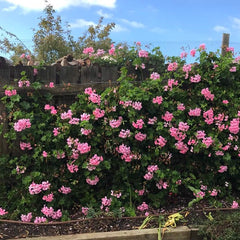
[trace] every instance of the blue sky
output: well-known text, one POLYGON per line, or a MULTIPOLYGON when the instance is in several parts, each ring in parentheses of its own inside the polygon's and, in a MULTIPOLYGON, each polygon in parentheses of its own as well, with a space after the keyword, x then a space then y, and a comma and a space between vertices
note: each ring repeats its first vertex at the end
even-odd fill
MULTIPOLYGON (((139 0, 49 0, 48 2, 54 7, 57 15, 60 15, 63 21, 69 23, 71 27, 72 34, 76 39, 86 31, 89 25, 96 24, 101 15, 104 17, 104 23, 116 22, 116 28, 112 31, 111 36, 114 42, 126 42, 132 45, 137 41, 155 46, 159 46, 165 56, 180 55, 182 46, 187 51, 198 46, 202 43, 206 43, 207 50, 214 51, 221 48, 222 35, 224 32, 230 34, 230 46, 234 47, 236 51, 240 51, 240 0, 185 0, 139 0)), ((45 4, 44 0, 0 0, 0 26, 16 35, 31 49, 32 43, 33 30, 39 22, 39 17, 43 15, 42 9, 44 8, 45 4)))

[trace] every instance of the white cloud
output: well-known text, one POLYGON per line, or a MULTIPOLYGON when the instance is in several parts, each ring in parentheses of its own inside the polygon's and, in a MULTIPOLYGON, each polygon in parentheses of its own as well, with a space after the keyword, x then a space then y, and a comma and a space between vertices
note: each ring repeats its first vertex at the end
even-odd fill
MULTIPOLYGON (((107 8, 115 8, 116 6, 116 1, 118 0, 48 0, 49 4, 51 4, 55 10, 61 10, 70 7, 74 6, 83 7, 99 6, 107 8)), ((45 8, 46 5, 44 0, 3 0, 1 1, 7 2, 12 5, 9 7, 19 7, 27 11, 35 10, 40 11, 45 8)))
POLYGON ((225 32, 229 31, 228 28, 227 28, 223 26, 218 25, 214 27, 213 30, 217 32, 225 32))
POLYGON ((233 27, 239 29, 240 29, 240 19, 238 18, 232 18, 233 23, 233 27))
POLYGON ((13 11, 18 7, 13 5, 7 8, 3 8, 2 11, 9 12, 13 11))
POLYGON ((78 19, 74 22, 69 24, 71 27, 72 28, 87 28, 92 25, 95 26, 97 25, 94 23, 95 22, 85 20, 83 19, 78 19))
POLYGON ((122 25, 116 24, 112 31, 113 32, 119 32, 130 31, 126 28, 121 26, 122 25))
POLYGON ((137 28, 144 28, 144 25, 142 23, 134 21, 130 21, 126 19, 120 19, 122 22, 132 27, 137 28))
POLYGON ((112 18, 112 14, 104 13, 101 8, 98 12, 97 10, 97 14, 100 16, 105 18, 106 19, 112 18))

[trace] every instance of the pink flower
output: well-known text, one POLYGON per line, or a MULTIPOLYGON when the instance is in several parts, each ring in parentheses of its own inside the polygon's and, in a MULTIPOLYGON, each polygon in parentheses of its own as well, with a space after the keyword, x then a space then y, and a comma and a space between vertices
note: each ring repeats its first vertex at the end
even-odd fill
POLYGON ((29 187, 29 192, 31 195, 38 194, 42 191, 42 185, 41 184, 37 184, 33 182, 32 181, 32 185, 31 183, 29 187))
POLYGON ((186 58, 188 54, 187 52, 183 51, 182 53, 181 51, 180 58, 183 59, 181 58, 186 58))
POLYGON ((32 218, 32 214, 30 211, 27 215, 23 215, 22 213, 21 217, 21 221, 24 222, 30 222, 32 218))
POLYGON ((144 212, 142 211, 148 210, 149 207, 148 204, 147 205, 144 201, 142 204, 137 207, 138 210, 144 212))
POLYGON ((81 115, 81 121, 89 121, 90 117, 90 114, 84 113, 82 114, 81 115))
POLYGON ((193 83, 197 83, 201 81, 201 76, 198 74, 196 75, 193 77, 193 75, 190 79, 191 82, 193 83))
POLYGON ((191 69, 192 65, 190 64, 185 64, 183 67, 183 71, 186 72, 185 79, 187 79, 190 71, 191 71, 191 69))
POLYGON ((150 79, 155 80, 160 79, 160 75, 156 72, 154 72, 150 75, 150 79))
POLYGON ((148 180, 148 181, 152 179, 153 177, 153 173, 149 172, 144 175, 144 179, 148 180))
POLYGON ((45 191, 49 189, 50 189, 51 184, 47 181, 43 181, 41 184, 41 187, 43 191, 45 191))
POLYGON ((54 82, 50 82, 49 84, 49 88, 54 88, 54 82))
POLYGON ((71 192, 71 188, 69 187, 62 186, 60 189, 58 189, 59 192, 65 194, 69 194, 71 192))
POLYGON ((10 97, 17 94, 16 90, 5 90, 5 95, 10 97))
POLYGON ((142 103, 138 101, 139 102, 132 102, 132 105, 131 105, 134 109, 139 110, 143 109, 142 108, 142 103))
POLYGON ((204 95, 204 98, 205 96, 206 100, 211 100, 212 102, 214 98, 214 94, 211 94, 211 91, 207 88, 201 90, 201 94, 204 95))
POLYGON ((206 145, 207 149, 208 148, 212 145, 214 141, 213 141, 212 137, 207 137, 203 139, 202 142, 202 143, 206 145))
POLYGON ((73 118, 69 120, 69 124, 76 125, 78 125, 80 120, 79 118, 73 118))
POLYGON ((89 143, 78 143, 77 146, 77 150, 82 154, 87 153, 91 150, 91 146, 89 145, 87 144, 89 143))
POLYGON ((61 119, 63 120, 67 119, 71 119, 72 117, 72 111, 70 110, 67 111, 69 112, 65 112, 61 114, 61 119))
POLYGON ((14 124, 14 130, 18 132, 20 132, 24 130, 24 129, 31 128, 31 124, 30 119, 20 119, 15 123, 14 124))
POLYGON ((143 133, 139 132, 135 135, 135 139, 139 141, 141 141, 145 140, 147 135, 145 134, 141 134, 143 133))
POLYGON ((24 53, 20 55, 21 60, 22 59, 26 57, 26 54, 24 53))
POLYGON ((230 102, 227 100, 223 100, 222 103, 224 104, 228 104, 230 102))
POLYGON ((33 70, 33 74, 35 77, 38 73, 38 71, 35 67, 33 70))
POLYGON ((33 149, 32 148, 30 143, 28 142, 29 143, 21 142, 20 143, 20 149, 23 150, 27 150, 25 149, 29 150, 33 149))
POLYGON ((181 111, 184 111, 185 109, 185 107, 183 103, 179 103, 181 104, 178 104, 177 109, 181 111))
POLYGON ((91 129, 86 129, 82 128, 80 129, 82 134, 82 135, 86 135, 86 136, 90 134, 92 131, 91 129))
POLYGON ((200 44, 199 48, 200 52, 201 50, 205 50, 206 48, 205 44, 203 43, 204 44, 200 44))
POLYGON ((167 141, 166 139, 161 136, 160 136, 155 140, 154 144, 155 142, 155 145, 160 145, 158 146, 164 147, 166 145, 167 141))
POLYGON ((196 135, 197 139, 204 139, 206 134, 205 135, 205 131, 200 130, 198 131, 197 132, 197 137, 196 135))
POLYGON ((0 207, 0 216, 6 215, 8 212, 4 209, 0 207))
POLYGON ((210 193, 211 196, 217 196, 218 192, 216 189, 213 189, 210 193))
POLYGON ((230 122, 229 131, 234 134, 238 134, 239 130, 239 118, 235 118, 230 122))
POLYGON ((181 141, 177 141, 179 142, 175 143, 176 149, 179 150, 180 153, 183 154, 187 153, 188 149, 189 150, 188 146, 181 141))
POLYGON ((196 108, 194 109, 190 109, 188 113, 190 117, 191 116, 200 116, 201 114, 201 109, 200 108, 196 108))
POLYGON ((83 52, 84 54, 88 54, 91 55, 94 51, 93 47, 88 47, 84 49, 83 52))
POLYGON ((47 202, 52 202, 54 198, 53 193, 47 195, 45 195, 41 198, 47 202))
POLYGON ((176 62, 172 62, 174 63, 169 63, 167 70, 170 71, 175 71, 177 69, 178 65, 178 63, 176 62))
POLYGON ((121 138, 125 138, 130 137, 130 130, 126 129, 128 130, 121 129, 120 133, 119 134, 120 139, 121 138))
POLYGON ((221 168, 217 171, 220 173, 224 173, 223 172, 227 171, 228 167, 223 165, 219 167, 221 168))
POLYGON ((87 216, 89 208, 87 207, 82 207, 82 213, 86 216, 87 216))
POLYGON ((154 125, 156 123, 157 119, 157 117, 152 117, 154 118, 149 118, 148 121, 149 126, 150 125, 154 125))
POLYGON ((36 217, 34 221, 35 224, 38 224, 46 222, 48 220, 44 217, 36 217))
POLYGON ((196 49, 192 49, 190 52, 190 55, 193 57, 195 57, 196 51, 196 49))
POLYGON ((132 122, 132 126, 137 129, 142 129, 144 124, 144 121, 142 119, 138 119, 136 122, 132 122))
POLYGON ((84 91, 85 94, 90 95, 95 92, 97 91, 93 90, 90 86, 88 89, 87 87, 84 91))
POLYGON ((95 93, 91 93, 88 98, 90 101, 99 105, 100 105, 101 101, 101 96, 95 93))
POLYGON ((231 72, 236 72, 237 70, 235 66, 234 66, 228 70, 231 72))
POLYGON ((173 114, 167 111, 165 114, 165 115, 162 116, 162 119, 167 122, 171 122, 173 118, 173 114))
POLYGON ((146 58, 148 57, 148 52, 144 50, 140 50, 138 54, 140 58, 141 57, 146 58))
POLYGON ((98 154, 94 154, 94 156, 89 160, 89 164, 93 166, 98 166, 100 163, 101 162, 103 161, 103 157, 101 156, 96 155, 98 154))
POLYGON ((59 129, 60 128, 54 128, 53 131, 54 136, 56 136, 60 134, 59 129))
POLYGON ((147 169, 148 169, 148 172, 152 172, 150 173, 157 171, 159 169, 157 165, 149 165, 147 169))
POLYGON ((160 105, 161 104, 163 100, 162 96, 158 96, 155 98, 153 98, 152 102, 155 103, 159 104, 160 105))
POLYGON ((98 108, 96 108, 93 112, 94 117, 95 115, 95 120, 99 120, 98 119, 103 117, 105 115, 105 111, 98 108))
POLYGON ((115 119, 109 121, 109 125, 113 128, 117 128, 121 125, 122 121, 122 117, 119 117, 117 120, 115 119))
POLYGON ((203 198, 205 195, 206 194, 202 191, 201 191, 196 194, 194 193, 193 195, 197 198, 203 198))
POLYGON ((76 161, 74 161, 70 164, 67 163, 67 167, 68 169, 71 173, 78 172, 78 165, 72 164, 76 161))
POLYGON ((99 182, 99 178, 96 176, 95 175, 94 179, 87 178, 86 181, 89 185, 95 185, 99 182))
POLYGON ((167 189, 168 186, 167 182, 163 182, 163 180, 160 180, 156 185, 158 189, 167 189))
POLYGON ((238 202, 234 201, 233 202, 231 208, 236 209, 240 206, 239 205, 238 202))
POLYGON ((109 48, 109 55, 115 55, 115 47, 113 45, 110 50, 109 48))
POLYGON ((179 122, 178 126, 179 130, 184 131, 188 131, 189 127, 189 125, 187 123, 183 122, 179 122))
POLYGON ((47 157, 48 155, 49 154, 45 151, 43 151, 42 155, 43 157, 47 157))

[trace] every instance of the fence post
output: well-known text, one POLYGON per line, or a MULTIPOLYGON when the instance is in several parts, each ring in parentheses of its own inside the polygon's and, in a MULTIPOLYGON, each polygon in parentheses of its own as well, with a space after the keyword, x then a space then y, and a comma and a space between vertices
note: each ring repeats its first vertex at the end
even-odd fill
POLYGON ((222 49, 221 53, 223 56, 227 53, 226 52, 227 47, 229 47, 229 42, 230 34, 224 33, 223 32, 222 43, 221 49, 222 49))

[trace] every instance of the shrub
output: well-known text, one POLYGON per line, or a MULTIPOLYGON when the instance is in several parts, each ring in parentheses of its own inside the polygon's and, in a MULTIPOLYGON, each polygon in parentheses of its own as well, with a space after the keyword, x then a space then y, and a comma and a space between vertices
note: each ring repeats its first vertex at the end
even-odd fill
MULTIPOLYGON (((144 81, 136 83, 134 78, 125 67, 122 68, 118 87, 108 88, 102 92, 88 88, 77 96, 77 101, 70 106, 55 106, 51 94, 38 82, 34 82, 30 86, 24 85, 25 93, 18 94, 11 86, 6 86, 6 96, 2 98, 8 113, 9 131, 4 135, 15 152, 3 159, 4 170, 1 174, 1 179, 5 179, 4 197, 0 202, 0 206, 7 207, 10 218, 19 218, 21 214, 33 213, 22 217, 29 220, 28 216, 43 216, 49 219, 67 219, 72 210, 82 208, 83 214, 94 216, 96 209, 108 214, 114 211, 116 215, 135 215, 137 210, 147 215, 149 207, 159 208, 166 205, 169 194, 189 195, 193 198, 200 199, 204 198, 215 199, 223 197, 232 199, 232 193, 239 190, 239 115, 239 58, 234 58, 232 51, 224 56, 212 52, 208 53, 200 47, 198 63, 188 64, 180 58, 168 63, 166 68, 160 75, 153 71, 144 81)), ((34 218, 37 222, 45 221, 45 218, 34 218)))

